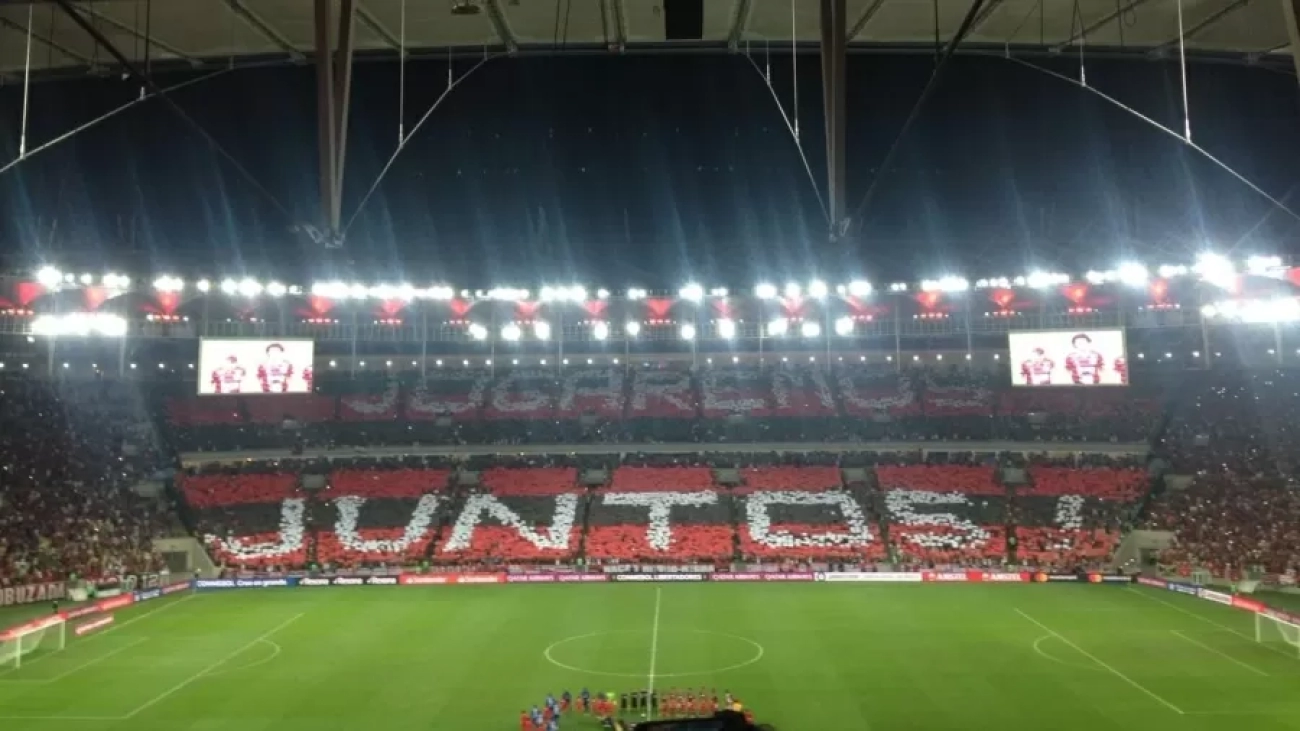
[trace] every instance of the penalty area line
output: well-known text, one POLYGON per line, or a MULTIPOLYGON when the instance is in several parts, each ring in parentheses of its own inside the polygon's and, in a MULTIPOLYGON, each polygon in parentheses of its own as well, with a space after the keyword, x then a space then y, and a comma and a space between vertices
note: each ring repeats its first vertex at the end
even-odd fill
POLYGON ((227 655, 141 705, 121 718, 121 720, 129 720, 205 677, 226 663, 232 660, 252 647, 267 640, 302 617, 306 613, 299 613, 278 625, 264 634, 241 646, 227 655))
POLYGON ((1179 715, 1186 715, 1185 711, 1147 688, 1107 663, 1088 652, 1070 640, 1020 609, 1016 608, 1016 613, 1072 648, 1077 652, 1113 674, 1128 684, 1179 715))

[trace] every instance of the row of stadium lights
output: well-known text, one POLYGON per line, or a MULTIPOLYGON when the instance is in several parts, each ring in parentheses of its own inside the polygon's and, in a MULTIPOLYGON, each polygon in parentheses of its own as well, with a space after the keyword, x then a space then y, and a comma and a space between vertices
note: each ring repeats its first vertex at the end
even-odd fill
MULTIPOLYGON (((525 360, 515 358, 510 361, 511 366, 528 365, 525 360)), ((585 365, 599 365, 600 358, 585 358, 585 365)), ((477 364, 472 359, 462 359, 461 364, 466 368, 477 364)), ((545 366, 556 361, 545 358, 540 358, 537 365, 545 366)), ((448 364, 442 358, 434 361, 435 367, 443 367, 448 364)), ((571 365, 571 359, 563 358, 558 361, 559 365, 571 365)), ((1175 355, 1171 352, 1165 352, 1163 360, 1173 360, 1175 355)), ((1201 355, 1200 350, 1189 353, 1193 359, 1200 359, 1201 355)), ((483 366, 493 366, 494 360, 489 358, 483 360, 483 366)), ((912 355, 911 362, 921 362, 923 358, 919 355, 912 355)), ((337 360, 330 360, 327 365, 331 368, 338 368, 337 360)), ((71 370, 70 362, 62 362, 61 367, 65 370, 71 370)), ((732 356, 731 363, 736 364, 741 362, 740 356, 732 356)), ((616 357, 609 360, 612 365, 620 365, 620 359, 616 357)), ((167 370, 167 364, 159 362, 157 366, 158 370, 167 370)), ((933 358, 937 361, 944 361, 944 354, 936 354, 933 358)), ((98 363, 91 363, 91 371, 100 371, 98 363)), ((891 363, 896 359, 893 355, 887 355, 884 360, 891 363)), ((818 362, 817 356, 808 356, 808 362, 814 363, 818 362)), ((30 363, 21 363, 20 367, 24 370, 30 370, 30 363)), ((1276 355, 1276 349, 1270 348, 1266 351, 1271 357, 1276 355)), ((868 356, 862 355, 858 357, 859 362, 868 362, 868 356)), ((138 363, 129 363, 129 369, 138 370, 138 363)), ((395 363, 391 360, 385 360, 385 366, 391 368, 395 363)), ((186 370, 195 370, 195 364, 188 362, 186 370)), ((972 353, 964 355, 964 360, 969 361, 973 360, 972 353)), ((780 360, 784 363, 790 363, 789 357, 783 355, 780 360)), ((1000 361, 1000 354, 994 353, 991 360, 1000 361)), ((1137 359, 1145 360, 1145 353, 1137 353, 1137 359)), ((0 370, 4 370, 8 365, 4 362, 0 362, 0 370)), ((708 357, 705 362, 711 365, 715 359, 708 357)), ((366 367, 366 361, 362 360, 358 365, 362 368, 366 367)), ((418 366, 418 360, 411 360, 411 366, 418 366)), ((1223 357, 1222 352, 1215 352, 1215 358, 1223 357)), ((844 363, 845 357, 839 356, 836 361, 844 363)), ((650 367, 650 362, 643 362, 643 367, 650 367)), ((1300 357, 1300 347, 1295 352, 1300 357)))
MULTIPOLYGON (((429 300, 446 301, 457 297, 457 290, 445 284, 421 288, 406 284, 383 284, 374 286, 336 281, 314 283, 308 290, 274 281, 264 283, 252 278, 226 279, 216 283, 207 279, 196 280, 192 285, 201 293, 217 290, 225 294, 249 297, 310 294, 335 299, 429 300)), ((1269 277, 1283 268, 1277 256, 1253 256, 1244 261, 1244 270, 1220 254, 1202 253, 1193 265, 1162 265, 1154 269, 1154 274, 1165 280, 1194 274, 1209 283, 1228 288, 1240 272, 1269 277)), ((1023 276, 983 278, 972 283, 964 277, 950 276, 924 280, 917 285, 900 282, 888 284, 887 291, 895 293, 907 292, 914 288, 928 292, 963 292, 971 289, 1020 288, 1046 289, 1071 283, 1070 275, 1057 272, 1035 271, 1023 276)), ((1152 277, 1152 270, 1140 263, 1128 262, 1110 270, 1090 270, 1082 278, 1090 284, 1118 283, 1134 287, 1145 286, 1152 277)), ((755 286, 754 294, 761 299, 812 297, 818 299, 828 297, 832 289, 823 280, 813 280, 805 286, 792 281, 779 288, 769 282, 755 286)), ((96 282, 94 275, 65 273, 53 267, 44 267, 37 272, 37 280, 48 288, 80 284, 90 286, 96 282)), ((581 285, 541 287, 538 299, 543 302, 587 302, 591 293, 581 285)), ((508 287, 499 287, 486 290, 459 290, 461 299, 531 300, 531 290, 508 287)), ((706 288, 691 282, 678 290, 678 297, 698 303, 706 297, 723 298, 730 296, 726 287, 706 288)), ((835 286, 837 294, 856 297, 869 296, 873 291, 872 284, 863 279, 835 286)), ((183 292, 189 284, 173 274, 157 277, 152 286, 159 292, 183 292)), ((131 285, 130 277, 110 272, 99 279, 106 288, 125 290, 131 285)), ((628 300, 644 300, 651 294, 645 288, 629 288, 625 293, 628 300)), ((603 300, 612 296, 609 290, 601 288, 595 291, 596 298, 603 300)))

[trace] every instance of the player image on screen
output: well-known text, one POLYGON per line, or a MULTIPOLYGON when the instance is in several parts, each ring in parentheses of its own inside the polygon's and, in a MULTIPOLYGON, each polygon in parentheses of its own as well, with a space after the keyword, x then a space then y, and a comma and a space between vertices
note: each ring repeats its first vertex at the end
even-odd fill
POLYGON ((1081 333, 1074 336, 1071 340, 1071 344, 1074 349, 1066 359, 1066 367, 1070 374, 1072 383, 1080 385, 1091 385, 1100 383, 1102 371, 1105 364, 1105 360, 1101 353, 1092 348, 1092 340, 1086 333, 1081 333))
POLYGON ((294 374, 295 368, 285 355, 285 349, 283 345, 277 342, 265 347, 266 358, 258 368, 257 376, 263 393, 288 393, 290 380, 294 374))
POLYGON ((1033 357, 1022 362, 1020 368, 1021 375, 1024 380, 1025 385, 1052 385, 1052 371, 1056 368, 1053 360, 1047 356, 1043 348, 1039 347, 1033 349, 1033 357))
POLYGON ((314 375, 313 367, 314 343, 307 339, 205 339, 201 343, 197 369, 203 375, 198 380, 198 392, 202 395, 251 395, 306 394, 312 392, 314 375))
POLYGON ((1008 340, 1012 369, 1012 384, 1018 387, 1088 387, 1129 385, 1129 375, 1123 329, 1092 330, 1025 331, 1010 333, 1008 340))
POLYGON ((246 376, 246 369, 240 364, 237 356, 229 355, 223 364, 211 371, 210 380, 214 393, 223 394, 239 394, 242 390, 243 382, 246 376))

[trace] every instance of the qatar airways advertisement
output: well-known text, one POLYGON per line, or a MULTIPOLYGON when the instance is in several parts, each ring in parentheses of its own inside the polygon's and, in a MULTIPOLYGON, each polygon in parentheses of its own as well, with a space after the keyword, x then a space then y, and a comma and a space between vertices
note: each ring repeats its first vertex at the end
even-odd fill
POLYGON ((309 340, 202 339, 200 347, 200 374, 197 393, 207 395, 306 394, 312 391, 314 342, 309 340))
POLYGON ((1120 329, 1106 330, 1070 330, 1010 333, 1009 339, 1013 384, 1020 387, 1087 386, 1128 386, 1129 376, 1124 331, 1120 329))

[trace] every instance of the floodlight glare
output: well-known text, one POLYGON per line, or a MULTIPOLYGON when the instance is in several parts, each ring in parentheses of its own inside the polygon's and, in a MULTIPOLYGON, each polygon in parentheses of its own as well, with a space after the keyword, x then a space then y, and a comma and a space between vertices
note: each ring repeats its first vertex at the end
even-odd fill
POLYGON ((250 278, 246 278, 239 283, 238 288, 239 293, 246 297, 254 297, 260 294, 263 290, 263 286, 257 281, 250 278))
POLYGON ((864 297, 870 295, 872 291, 872 287, 870 283, 862 280, 854 280, 848 286, 849 295, 856 297, 864 297))
POLYGON ((786 284, 784 288, 784 293, 787 298, 794 299, 799 297, 802 291, 800 286, 796 283, 791 282, 786 284))
POLYGON ((521 328, 516 323, 509 323, 502 327, 501 332, 501 336, 504 340, 511 341, 517 341, 521 338, 522 334, 521 328))
POLYGON ((692 341, 696 336, 696 329, 694 325, 688 323, 683 325, 680 329, 680 336, 683 340, 692 341))
POLYGON ((774 299, 777 295, 777 290, 775 286, 769 283, 763 283, 755 286, 755 295, 761 299, 774 299))
POLYGON ((808 291, 810 296, 818 299, 825 298, 828 294, 829 291, 826 283, 820 280, 814 280, 809 284, 808 291))
POLYGON ((1136 287, 1144 286, 1150 277, 1147 268, 1141 264, 1132 262, 1128 262, 1120 265, 1117 271, 1117 276, 1120 282, 1126 285, 1136 287))
POLYGON ((235 294, 238 290, 239 284, 231 279, 226 279, 221 282, 220 288, 223 293, 229 295, 235 294))
POLYGON ((284 296, 287 291, 287 287, 279 282, 270 282, 266 287, 266 291, 269 296, 277 298, 284 296))
POLYGON ((641 330, 641 324, 637 321, 628 321, 625 326, 625 333, 631 337, 637 337, 641 330))
POLYGON ((821 328, 818 323, 809 321, 811 322, 804 322, 801 326, 800 331, 803 337, 808 338, 817 338, 821 333, 821 328))
POLYGON ((842 336, 848 336, 854 333, 854 323, 853 318, 846 316, 837 319, 834 325, 836 334, 842 336))
POLYGON ((468 326, 468 333, 473 339, 481 341, 486 339, 488 335, 487 329, 482 325, 477 323, 473 323, 468 326))
POLYGON ((59 285, 63 279, 63 275, 57 268, 46 266, 40 269, 37 273, 37 281, 44 286, 49 287, 54 287, 59 285))
POLYGON ((551 336, 551 326, 547 321, 539 320, 532 325, 534 336, 540 340, 548 340, 551 336))
POLYGON ((699 302, 704 297, 704 289, 698 284, 692 283, 682 287, 679 291, 679 296, 683 299, 694 302, 699 302))
POLYGON ((717 329, 719 337, 726 339, 733 339, 736 334, 736 325, 735 321, 728 318, 724 318, 717 321, 717 329))
POLYGON ((204 293, 208 292, 211 288, 211 283, 205 279, 201 279, 196 282, 196 287, 199 291, 204 293))
POLYGON ((592 332, 595 339, 602 341, 607 339, 609 334, 609 327, 607 323, 603 321, 599 321, 594 323, 592 332))
POLYGON ((789 321, 785 318, 776 318, 769 322, 767 326, 767 333, 769 337, 779 337, 784 335, 788 332, 789 326, 789 321))

